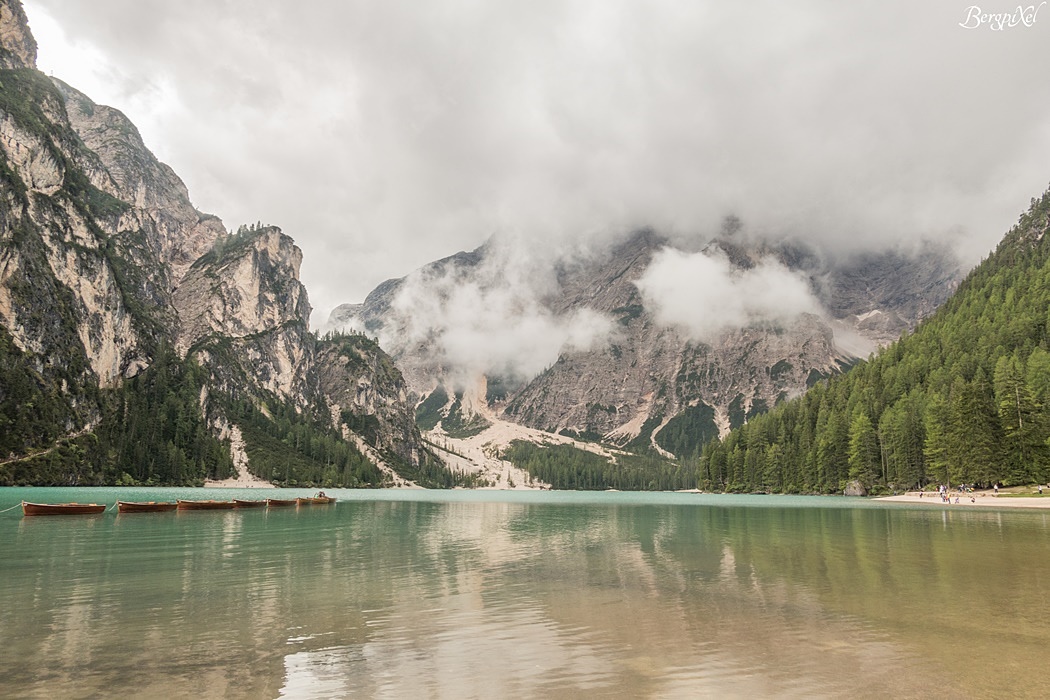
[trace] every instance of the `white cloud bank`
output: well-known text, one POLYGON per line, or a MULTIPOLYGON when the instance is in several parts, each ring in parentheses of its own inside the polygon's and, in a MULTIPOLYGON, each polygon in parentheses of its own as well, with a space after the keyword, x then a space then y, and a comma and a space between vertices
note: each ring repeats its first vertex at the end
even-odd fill
POLYGON ((792 236, 822 247, 877 250, 920 237, 951 238, 964 261, 975 262, 992 247, 1050 178, 1050 90, 1043 89, 1050 42, 1050 8, 1043 8, 1035 25, 1002 31, 962 29, 967 4, 953 0, 789 3, 778 0, 579 0, 520 2, 401 1, 25 0, 31 26, 41 25, 41 63, 89 95, 125 111, 141 128, 148 144, 185 179, 195 204, 222 217, 229 227, 259 220, 281 226, 304 250, 303 278, 322 319, 335 304, 360 300, 379 283, 458 250, 471 250, 494 234, 519 236, 539 249, 553 240, 595 231, 616 235, 645 226, 669 234, 711 236, 724 215, 734 212, 767 237, 792 236))
MULTIPOLYGON (((423 342, 446 369, 448 380, 459 389, 472 382, 481 374, 525 380, 530 379, 555 362, 563 351, 592 349, 608 341, 614 331, 614 321, 592 309, 582 308, 558 316, 544 305, 544 300, 558 288, 550 265, 536 264, 512 240, 506 245, 490 245, 480 266, 464 269, 449 265, 440 271, 421 269, 406 278, 392 305, 396 320, 380 332, 380 341, 385 348, 413 346, 423 342)), ((549 252, 537 256, 546 260, 549 252)))
POLYGON ((736 268, 721 254, 685 253, 672 248, 664 248, 655 255, 651 264, 636 284, 646 307, 660 324, 678 327, 695 340, 710 342, 728 330, 754 325, 786 325, 803 313, 821 314, 821 307, 804 278, 771 258, 764 259, 752 268, 744 270, 736 268))

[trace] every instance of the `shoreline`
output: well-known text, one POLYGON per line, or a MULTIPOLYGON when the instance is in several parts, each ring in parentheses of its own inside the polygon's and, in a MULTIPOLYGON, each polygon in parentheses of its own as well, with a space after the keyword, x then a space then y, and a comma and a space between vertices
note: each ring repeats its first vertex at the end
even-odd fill
POLYGON ((236 477, 232 477, 224 480, 205 480, 204 484, 201 488, 248 488, 271 489, 277 488, 274 484, 250 475, 241 474, 236 477))
POLYGON ((953 493, 950 503, 944 503, 936 492, 924 492, 920 499, 918 491, 912 491, 901 495, 876 497, 872 500, 892 502, 911 503, 915 504, 942 507, 966 506, 971 507, 1019 508, 1036 509, 1050 509, 1050 497, 1034 497, 996 495, 991 491, 983 491, 961 494, 953 493), (955 495, 959 496, 959 502, 955 503, 955 495))

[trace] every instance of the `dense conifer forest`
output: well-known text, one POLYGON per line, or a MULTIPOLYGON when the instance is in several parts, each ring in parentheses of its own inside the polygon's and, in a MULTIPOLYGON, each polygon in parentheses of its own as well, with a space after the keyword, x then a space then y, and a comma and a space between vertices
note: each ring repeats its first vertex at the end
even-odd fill
POLYGON ((709 442, 701 456, 696 477, 701 488, 739 492, 832 493, 856 479, 869 491, 909 489, 932 483, 989 485, 1045 482, 1050 474, 1050 350, 1050 239, 1047 235, 1050 191, 1033 203, 991 256, 974 269, 947 303, 913 332, 841 376, 819 383, 803 396, 756 417, 721 441, 709 442))
MULTIPOLYGON (((33 405, 47 407, 62 400, 60 394, 42 389, 33 372, 7 378, 0 393, 0 426, 4 426, 5 449, 25 456, 11 457, 0 465, 0 485, 101 485, 105 484, 198 485, 208 478, 225 478, 235 472, 228 451, 209 429, 200 407, 200 391, 208 373, 191 360, 180 360, 170 347, 162 344, 151 367, 114 390, 97 390, 100 414, 88 427, 71 436, 53 435, 63 424, 28 419, 38 414, 33 405), (32 449, 27 436, 34 433, 55 439, 51 447, 32 449)), ((17 348, 8 345, 5 351, 17 356, 17 348)))
MULTIPOLYGON (((13 361, 19 358, 17 347, 0 342, 0 359, 10 357, 15 368, 25 373, 0 371, 0 379, 6 378, 0 399, 0 447, 23 455, 0 461, 0 485, 202 485, 206 479, 222 479, 236 475, 228 444, 218 439, 208 423, 215 415, 201 404, 202 389, 208 382, 208 371, 191 358, 179 358, 171 347, 161 344, 151 367, 115 389, 98 391, 101 414, 92 426, 68 437, 55 436, 52 447, 31 449, 23 437, 35 431, 48 435, 62 425, 47 420, 62 397, 39 390, 30 373, 13 361)), ((220 408, 240 425, 253 474, 282 486, 368 487, 380 485, 384 478, 381 471, 331 427, 274 396, 244 398, 218 395, 210 408, 220 408)))
POLYGON ((680 463, 668 460, 652 452, 641 454, 620 453, 615 460, 569 445, 539 445, 517 439, 503 452, 502 457, 528 472, 531 478, 550 484, 554 489, 587 490, 677 490, 694 488, 696 484, 694 472, 680 463))

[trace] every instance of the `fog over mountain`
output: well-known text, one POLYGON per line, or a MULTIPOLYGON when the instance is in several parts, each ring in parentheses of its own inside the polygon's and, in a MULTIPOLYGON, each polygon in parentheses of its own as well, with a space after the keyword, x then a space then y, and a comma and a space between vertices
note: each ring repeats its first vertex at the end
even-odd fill
POLYGON ((672 248, 663 248, 637 283, 645 306, 653 311, 658 323, 684 328, 688 336, 699 341, 713 341, 725 330, 762 322, 788 322, 801 313, 819 313, 820 305, 804 278, 771 258, 763 259, 756 267, 741 271, 734 271, 723 255, 698 253, 688 254, 672 248), (698 313, 697 306, 699 299, 704 306, 703 313, 698 313))
MULTIPOLYGON (((458 250, 472 250, 493 235, 522 241, 518 262, 556 243, 586 252, 645 226, 682 241, 683 256, 657 258, 666 269, 704 263, 689 251, 714 236, 727 213, 739 216, 756 236, 791 237, 831 250, 877 249, 927 239, 948 240, 967 264, 978 261, 1045 182, 1050 143, 1050 92, 1039 88, 1050 51, 1050 9, 1036 15, 1030 26, 965 29, 966 6, 955 2, 804 3, 624 2, 614 0, 520 3, 305 2, 110 0, 28 0, 25 9, 40 45, 40 66, 130 115, 158 156, 182 174, 197 205, 233 226, 262 219, 291 233, 304 251, 303 277, 316 308, 315 325, 339 302, 361 300, 375 285, 458 250)), ((526 334, 532 338, 565 335, 554 322, 526 334)), ((790 292, 786 311, 804 307, 805 298, 790 292)), ((486 298, 485 311, 498 319, 500 299, 486 298)), ((647 295, 661 294, 655 271, 647 295)), ((1005 3, 986 12, 1013 12, 1005 3)))
MULTIPOLYGON (((498 375, 519 380, 530 379, 555 360, 563 349, 583 351, 602 346, 614 336, 614 321, 591 308, 568 309, 559 314, 543 302, 560 292, 556 269, 572 256, 568 251, 541 250, 530 253, 518 238, 492 240, 485 247, 476 265, 442 265, 424 268, 406 277, 391 305, 393 313, 406 321, 379 334, 381 342, 389 346, 410 346, 436 339, 432 346, 450 373, 450 382, 458 387, 473 381, 479 374, 498 375)), ((371 330, 358 323, 349 327, 363 331, 371 330)))

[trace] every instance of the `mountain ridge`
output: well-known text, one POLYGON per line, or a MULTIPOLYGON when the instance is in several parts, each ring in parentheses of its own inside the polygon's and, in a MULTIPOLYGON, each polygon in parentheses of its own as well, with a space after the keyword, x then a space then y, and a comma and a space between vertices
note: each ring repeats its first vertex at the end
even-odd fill
POLYGON ((150 153, 134 125, 119 110, 95 104, 85 94, 35 69, 35 44, 20 1, 0 0, 0 364, 0 455, 0 484, 134 483, 198 484, 231 476, 242 467, 262 479, 288 485, 361 486, 394 482, 391 469, 418 475, 426 483, 455 482, 422 442, 400 373, 368 339, 355 336, 318 336, 309 330, 309 297, 298 276, 303 253, 279 228, 256 225, 228 233, 219 218, 196 210, 178 174, 150 153), (364 353, 373 363, 353 361, 364 353))
MULTIPOLYGON (((439 385, 469 404, 483 402, 505 419, 535 428, 667 453, 697 450, 704 440, 743 423, 749 417, 803 391, 819 378, 834 374, 910 328, 948 296, 962 272, 949 250, 929 244, 910 254, 895 250, 831 261, 817 251, 791 243, 769 244, 747 239, 738 220, 729 219, 721 233, 682 256, 703 255, 723 261, 731 278, 766 265, 778 265, 803 279, 823 309, 818 313, 800 313, 787 323, 744 325, 699 342, 673 323, 661 323, 638 285, 663 250, 679 251, 668 238, 644 228, 591 256, 562 259, 553 266, 556 283, 524 290, 519 301, 504 305, 509 309, 535 307, 521 322, 550 319, 555 325, 573 320, 582 311, 594 313, 608 324, 609 331, 593 346, 559 348, 540 372, 524 377, 484 371, 488 396, 474 396, 477 380, 460 378, 444 339, 458 331, 453 325, 441 327, 442 317, 457 322, 470 313, 484 319, 486 300, 500 302, 517 290, 501 283, 507 259, 497 238, 470 252, 459 252, 375 288, 362 304, 337 307, 328 321, 332 327, 354 328, 378 337, 404 370, 411 389, 424 399, 439 385), (439 320, 420 329, 421 314, 415 314, 409 292, 418 288, 417 296, 444 301, 428 311, 439 320), (452 310, 455 287, 478 287, 481 303, 452 310), (668 426, 680 436, 662 444, 658 437, 668 426), (695 440, 681 436, 683 420, 693 426, 695 440)), ((480 323, 473 334, 485 332, 480 323)))

